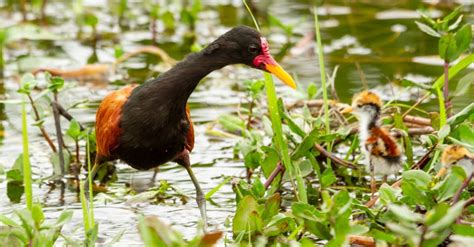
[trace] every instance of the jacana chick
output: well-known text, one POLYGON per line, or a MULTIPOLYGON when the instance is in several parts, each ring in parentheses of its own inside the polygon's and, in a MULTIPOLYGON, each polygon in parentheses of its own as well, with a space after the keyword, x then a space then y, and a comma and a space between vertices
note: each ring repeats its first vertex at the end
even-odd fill
POLYGON ((448 145, 443 151, 441 158, 441 163, 443 166, 437 174, 436 177, 438 178, 444 176, 445 174, 452 165, 458 165, 464 168, 468 177, 474 172, 474 155, 468 151, 465 147, 458 145, 448 145))
POLYGON ((354 96, 352 106, 347 108, 342 111, 344 113, 352 113, 359 119, 359 136, 361 148, 365 155, 365 162, 369 169, 371 176, 371 192, 373 197, 376 189, 375 174, 384 175, 385 180, 387 175, 388 175, 397 173, 402 166, 401 153, 401 149, 393 137, 389 134, 387 130, 379 126, 378 122, 383 104, 379 96, 372 92, 368 91, 364 91, 354 96))

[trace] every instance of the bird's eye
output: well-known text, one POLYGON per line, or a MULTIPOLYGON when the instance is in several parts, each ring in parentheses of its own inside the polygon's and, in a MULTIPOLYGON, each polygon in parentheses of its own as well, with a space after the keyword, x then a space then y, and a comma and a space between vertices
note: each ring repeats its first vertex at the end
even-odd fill
POLYGON ((248 51, 253 54, 257 54, 259 50, 259 47, 258 46, 254 44, 250 44, 248 48, 248 51))

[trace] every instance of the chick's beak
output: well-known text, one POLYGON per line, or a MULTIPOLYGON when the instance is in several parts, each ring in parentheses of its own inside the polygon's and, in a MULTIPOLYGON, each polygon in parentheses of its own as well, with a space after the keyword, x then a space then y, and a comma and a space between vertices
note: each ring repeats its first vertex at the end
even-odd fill
POLYGON ((254 66, 260 69, 264 70, 273 74, 276 76, 287 85, 292 88, 296 90, 296 84, 292 77, 276 62, 269 52, 269 47, 267 41, 262 36, 261 41, 261 45, 262 53, 254 58, 253 62, 254 66))
POLYGON ((340 112, 343 114, 347 113, 351 113, 353 110, 353 108, 352 107, 348 107, 344 109, 340 112))

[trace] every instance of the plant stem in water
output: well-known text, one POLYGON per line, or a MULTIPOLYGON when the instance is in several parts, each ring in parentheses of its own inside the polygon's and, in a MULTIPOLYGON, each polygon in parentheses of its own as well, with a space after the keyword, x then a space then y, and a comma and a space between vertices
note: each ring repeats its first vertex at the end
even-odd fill
POLYGON ((63 149, 64 143, 61 128, 59 111, 58 106, 58 100, 57 93, 54 93, 54 102, 52 103, 54 119, 58 144, 58 148, 59 162, 61 171, 61 175, 65 175, 65 168, 64 153, 63 149))
POLYGON ((28 136, 27 124, 26 113, 26 109, 25 104, 27 103, 22 103, 22 130, 23 152, 23 171, 25 192, 26 204, 27 207, 31 212, 32 208, 32 194, 31 169, 29 157, 28 136))
MULTIPOLYGON (((54 144, 49 135, 42 124, 39 124, 38 127, 39 128, 42 135, 45 139, 52 150, 52 151, 56 153, 57 151, 57 150, 54 144)), ((39 113, 33 99, 30 94, 27 94, 27 96, 30 102, 30 104, 33 110, 34 114, 35 121, 40 121, 40 118, 39 113)))

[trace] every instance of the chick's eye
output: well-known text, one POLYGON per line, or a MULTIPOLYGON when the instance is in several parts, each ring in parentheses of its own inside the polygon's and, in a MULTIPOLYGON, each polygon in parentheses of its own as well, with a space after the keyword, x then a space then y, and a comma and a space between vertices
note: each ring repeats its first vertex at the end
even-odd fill
POLYGON ((250 46, 249 44, 248 51, 253 54, 254 54, 258 53, 259 49, 257 45, 253 44, 251 44, 250 46))

